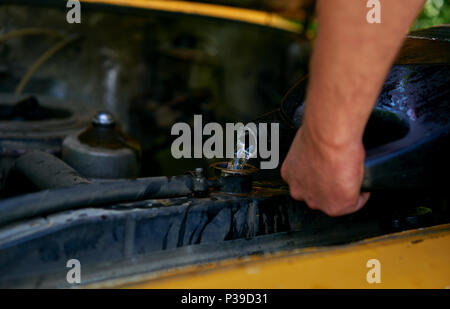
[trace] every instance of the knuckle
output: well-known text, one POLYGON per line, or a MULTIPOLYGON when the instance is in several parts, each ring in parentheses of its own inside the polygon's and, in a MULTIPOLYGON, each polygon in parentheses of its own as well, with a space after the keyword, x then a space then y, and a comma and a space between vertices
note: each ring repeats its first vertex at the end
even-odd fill
POLYGON ((326 214, 332 217, 336 217, 352 213, 356 211, 355 206, 358 203, 352 200, 346 200, 342 202, 337 204, 333 204, 325 208, 324 211, 326 214))
POLYGON ((315 210, 316 210, 320 209, 319 204, 316 200, 312 199, 309 199, 305 201, 309 208, 315 210))
POLYGON ((291 189, 290 192, 291 197, 296 200, 300 200, 299 201, 303 199, 302 194, 300 190, 293 188, 295 189, 291 189))
POLYGON ((300 201, 304 201, 305 199, 305 197, 303 193, 303 190, 299 189, 301 188, 299 185, 291 184, 289 186, 289 193, 294 200, 300 201))
POLYGON ((281 176, 283 179, 284 180, 287 182, 288 180, 288 171, 285 163, 283 163, 281 169, 281 176))
POLYGON ((342 215, 341 210, 337 209, 339 208, 333 207, 329 207, 325 209, 324 210, 324 211, 328 216, 335 217, 342 215))

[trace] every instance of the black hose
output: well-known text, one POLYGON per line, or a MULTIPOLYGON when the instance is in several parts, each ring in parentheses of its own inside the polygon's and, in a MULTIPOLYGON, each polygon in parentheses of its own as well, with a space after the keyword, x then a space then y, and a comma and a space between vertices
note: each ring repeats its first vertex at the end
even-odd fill
POLYGON ((84 207, 91 207, 120 202, 154 198, 165 198, 188 195, 193 193, 193 180, 191 176, 186 176, 141 178, 133 180, 120 180, 112 182, 84 184, 80 184, 73 186, 46 190, 15 197, 5 199, 0 202, 0 225, 35 216, 66 210, 84 207))
POLYGON ((15 161, 15 170, 31 181, 35 186, 41 190, 52 189, 73 186, 71 185, 86 184, 90 182, 78 174, 74 169, 58 158, 48 153, 40 151, 35 151, 24 154, 15 161))

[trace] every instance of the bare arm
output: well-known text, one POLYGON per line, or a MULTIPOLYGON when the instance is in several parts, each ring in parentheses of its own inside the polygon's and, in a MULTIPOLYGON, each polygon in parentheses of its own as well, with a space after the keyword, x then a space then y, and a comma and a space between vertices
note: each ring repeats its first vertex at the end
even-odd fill
POLYGON ((305 116, 306 125, 318 135, 328 142, 339 145, 346 144, 356 139, 360 140, 365 126, 374 104, 391 65, 411 24, 423 5, 424 0, 405 0, 381 1, 381 24, 369 24, 366 20, 367 9, 365 0, 319 0, 317 4, 319 27, 317 40, 311 63, 311 74, 305 116))
POLYGON ((316 43, 310 65, 310 75, 303 124, 294 141, 282 168, 282 176, 289 183, 291 194, 294 198, 306 201, 311 208, 319 209, 331 215, 340 215, 353 212, 362 207, 368 198, 368 194, 360 194, 360 188, 363 175, 364 150, 362 144, 362 137, 364 129, 386 76, 409 28, 425 1, 421 0, 409 0, 381 1, 381 24, 371 24, 366 21, 368 9, 364 0, 318 0, 317 5, 319 29, 316 43))

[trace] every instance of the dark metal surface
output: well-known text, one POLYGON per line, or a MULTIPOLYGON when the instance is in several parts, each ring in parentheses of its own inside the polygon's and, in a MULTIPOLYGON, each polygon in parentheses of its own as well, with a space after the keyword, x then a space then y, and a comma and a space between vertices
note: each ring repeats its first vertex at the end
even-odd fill
MULTIPOLYGON (((139 141, 143 149, 141 176, 177 175, 199 166, 206 168, 211 161, 193 159, 177 160, 168 155, 173 138, 170 133, 172 123, 181 122, 191 123, 194 114, 203 114, 204 121, 223 123, 239 120, 245 122, 276 107, 287 88, 306 68, 310 46, 308 41, 291 32, 264 26, 174 13, 168 14, 132 7, 82 3, 82 23, 74 27, 66 21, 66 2, 37 0, 33 1, 6 1, 0 8, 1 32, 5 34, 22 30, 42 27, 63 37, 79 34, 84 38, 80 43, 55 55, 33 75, 26 87, 25 92, 57 97, 77 108, 84 106, 97 110, 107 110, 113 113, 123 130, 139 141)), ((55 36, 43 35, 29 35, 9 39, 0 46, 0 91, 12 92, 29 67, 50 45, 55 43, 55 36)), ((93 113, 85 113, 90 118, 93 113)))
POLYGON ((4 195, 5 180, 15 160, 20 156, 31 151, 42 151, 58 155, 60 155, 62 141, 64 137, 79 130, 88 124, 88 118, 86 118, 86 109, 81 106, 75 107, 73 102, 64 100, 60 100, 41 95, 32 97, 25 95, 18 96, 9 94, 4 94, 0 93, 0 110, 2 115, 0 121, 0 196, 4 195))
MULTIPOLYGON (((394 65, 386 79, 366 128, 363 139, 366 150, 365 172, 363 183, 363 190, 414 188, 440 189, 448 187, 448 176, 450 172, 450 146, 450 44, 450 29, 447 25, 414 32, 408 35, 394 65)), ((296 128, 300 127, 307 83, 307 77, 296 84, 286 96, 282 104, 282 114, 287 121, 296 128)))
POLYGON ((38 121, 56 119, 66 119, 73 115, 71 112, 62 108, 47 107, 40 104, 39 100, 34 96, 27 96, 20 99, 12 104, 4 104, 4 102, 0 102, 0 121, 38 121))
MULTIPOLYGON (((363 190, 414 188, 429 188, 436 189, 448 186, 450 147, 450 87, 450 65, 430 65, 394 65, 389 74, 377 101, 374 111, 366 127, 363 140, 366 150, 365 172, 363 183, 363 190)), ((307 80, 305 77, 288 94, 283 101, 282 112, 294 127, 298 128, 301 124, 307 80)))
POLYGON ((98 126, 105 127, 115 126, 116 122, 112 114, 106 111, 99 111, 93 118, 92 123, 94 126, 98 126))
POLYGON ((0 93, 0 108, 4 110, 15 110, 13 114, 3 116, 0 122, 0 138, 4 139, 9 138, 39 138, 43 136, 48 137, 63 138, 68 134, 86 126, 89 122, 89 109, 85 106, 77 104, 69 100, 63 100, 43 95, 38 95, 30 97, 29 95, 14 95, 6 93, 0 93))
POLYGON ((231 196, 214 195, 210 198, 200 199, 182 198, 163 200, 146 200, 135 203, 119 204, 107 209, 99 209, 87 208, 54 215, 0 228, 0 286, 7 285, 11 287, 16 285, 21 276, 30 276, 32 280, 20 284, 34 285, 39 277, 50 275, 54 271, 58 271, 70 257, 79 259, 84 267, 108 265, 112 262, 190 245, 222 242, 226 240, 247 238, 289 230, 289 226, 295 227, 294 218, 301 218, 294 215, 290 220, 285 204, 287 196, 271 198, 265 201, 255 201, 251 198, 243 199, 231 196))
MULTIPOLYGON (((188 176, 169 178, 165 177, 99 182, 37 192, 0 201, 0 287, 66 287, 67 261, 76 257, 82 263, 83 283, 180 266, 287 249, 347 243, 401 229, 415 228, 449 221, 448 194, 442 191, 422 193, 415 189, 426 183, 440 182, 445 185, 449 182, 438 178, 446 173, 447 142, 433 144, 442 132, 438 128, 448 124, 448 66, 395 66, 377 103, 377 113, 372 120, 373 127, 383 129, 365 141, 371 151, 368 155, 374 165, 365 170, 396 170, 398 174, 370 173, 371 185, 391 188, 406 184, 414 189, 410 191, 397 191, 381 198, 375 192, 366 206, 356 214, 339 218, 331 218, 291 199, 286 188, 275 185, 252 184, 251 177, 229 178, 232 189, 222 182, 222 191, 246 193, 241 195, 212 192, 206 197, 207 182, 200 170, 188 176), (430 208, 431 212, 419 212, 419 207, 430 208), (202 198, 190 196, 199 192, 202 198), (401 148, 389 148, 393 143, 401 148)), ((285 50, 297 47, 292 37, 283 37, 283 32, 255 34, 264 29, 250 28, 203 19, 193 26, 190 19, 169 18, 148 14, 139 9, 126 11, 147 18, 137 18, 113 12, 125 12, 121 6, 116 10, 97 12, 95 6, 86 5, 83 14, 84 22, 76 29, 89 35, 78 51, 55 60, 55 69, 48 75, 57 77, 48 89, 39 83, 49 76, 38 74, 29 87, 46 93, 57 92, 67 98, 78 97, 91 104, 101 104, 118 114, 122 124, 127 117, 125 110, 138 104, 134 112, 141 117, 126 126, 132 129, 143 125, 142 140, 153 143, 160 136, 169 136, 167 129, 175 122, 187 121, 176 113, 190 116, 203 104, 216 111, 222 108, 227 120, 248 118, 261 110, 269 110, 294 74, 279 74, 280 68, 292 69, 292 59, 287 59, 285 50), (192 91, 191 87, 215 89, 210 95, 184 99, 179 99, 192 91), (226 83, 224 88, 204 82, 217 80, 226 83), (203 72, 200 79, 185 78, 203 72), (92 31, 93 22, 97 31, 92 31)), ((8 18, 12 28, 35 23, 34 12, 45 14, 47 23, 54 28, 72 31, 63 18, 66 8, 60 1, 25 1, 36 4, 58 2, 58 10, 13 5, 0 8, 0 15, 8 18)), ((65 125, 76 118, 71 117, 62 121, 23 124, 33 128, 33 133, 55 153, 61 152, 61 139, 79 125, 65 125)), ((295 130, 292 118, 303 97, 304 85, 290 92, 292 106, 283 105, 285 111, 292 107, 292 112, 284 114, 278 111, 264 118, 284 121, 281 130, 281 149, 288 149, 295 130)), ((98 146, 95 132, 81 138, 89 147, 98 146)), ((112 142, 102 147, 110 150, 122 145, 115 134, 112 142)), ((185 161, 168 161, 167 166, 178 164, 183 171, 190 168, 185 161)), ((20 125, 10 130, 18 142, 23 132, 20 125)), ((148 159, 157 153, 149 146, 147 161, 151 167, 161 166, 148 159)), ((15 76, 10 72, 3 85, 13 84, 15 76)), ((22 59, 26 58, 12 43, 9 47, 22 59)), ((156 169, 150 172, 160 175, 173 173, 156 169)), ((13 63, 14 57, 7 57, 5 63, 13 63)), ((254 178, 267 176, 261 171, 254 178)), ((269 1, 274 5, 285 6, 275 1, 269 1)), ((240 6, 257 2, 247 1, 240 6)))
POLYGON ((219 189, 219 191, 227 193, 235 193, 242 194, 249 193, 252 189, 252 181, 253 176, 258 170, 257 168, 248 164, 245 164, 243 169, 236 170, 228 169, 228 162, 216 162, 211 165, 211 168, 217 173, 217 177, 216 185, 219 189))
MULTIPOLYGON (((82 283, 86 284, 128 275, 220 260, 288 249, 348 243, 398 230, 392 227, 394 205, 409 209, 422 205, 433 207, 433 218, 427 224, 431 225, 449 221, 448 210, 444 212, 438 201, 411 194, 403 194, 397 197, 375 195, 364 209, 355 214, 338 218, 331 218, 318 211, 309 210, 305 204, 291 200, 287 191, 255 186, 251 194, 245 197, 226 194, 214 193, 206 198, 190 198, 186 197, 154 200, 144 200, 132 203, 124 203, 102 208, 88 208, 58 213, 46 217, 27 220, 0 228, 0 287, 68 287, 66 276, 67 272, 66 263, 69 259, 78 259, 82 265, 82 283)), ((407 227, 414 228, 427 226, 422 221, 407 227)), ((397 219, 402 220, 398 213, 397 219)))
POLYGON ((4 199, 0 201, 0 225, 26 218, 53 213, 59 211, 84 207, 97 206, 124 201, 128 201, 139 200, 149 198, 163 198, 188 195, 192 194, 192 176, 177 176, 175 177, 161 177, 141 178, 133 180, 120 180, 109 182, 99 182, 87 184, 81 184, 74 186, 41 191, 4 199))
POLYGON ((115 122, 111 115, 108 116, 104 113, 99 113, 94 117, 93 124, 83 131, 72 134, 65 138, 62 145, 62 159, 79 172, 83 176, 91 178, 109 179, 118 178, 134 178, 139 176, 140 172, 141 152, 141 148, 138 142, 122 131, 115 124, 115 122), (99 123, 103 120, 103 124, 99 123))
POLYGON ((443 25, 419 30, 409 33, 395 61, 396 64, 446 64, 450 65, 450 25, 443 25))

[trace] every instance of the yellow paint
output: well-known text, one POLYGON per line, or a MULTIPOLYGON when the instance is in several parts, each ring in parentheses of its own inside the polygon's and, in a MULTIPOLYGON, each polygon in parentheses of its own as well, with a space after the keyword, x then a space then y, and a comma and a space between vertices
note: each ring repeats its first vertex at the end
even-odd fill
POLYGON ((396 288, 450 288, 450 224, 384 236, 349 245, 339 246, 331 248, 312 248, 280 253, 268 256, 254 256, 249 258, 232 260, 201 266, 193 266, 182 269, 153 274, 149 277, 142 276, 138 283, 121 286, 128 288, 220 288, 228 289, 241 288, 396 288), (366 279, 366 274, 370 269, 365 266, 369 259, 378 259, 381 264, 381 283, 369 284, 366 279))
POLYGON ((260 25, 280 29, 291 32, 299 33, 302 29, 301 25, 293 22, 276 14, 260 11, 227 6, 192 2, 163 0, 81 0, 81 2, 94 3, 99 3, 120 6, 126 6, 166 12, 180 13, 193 15, 206 16, 210 17, 237 21, 260 25))

